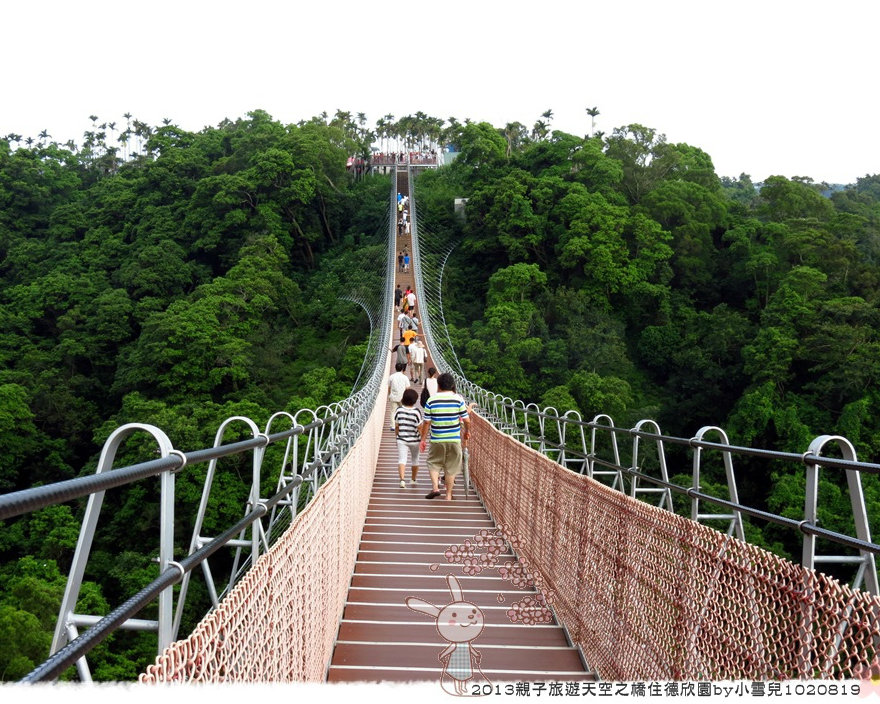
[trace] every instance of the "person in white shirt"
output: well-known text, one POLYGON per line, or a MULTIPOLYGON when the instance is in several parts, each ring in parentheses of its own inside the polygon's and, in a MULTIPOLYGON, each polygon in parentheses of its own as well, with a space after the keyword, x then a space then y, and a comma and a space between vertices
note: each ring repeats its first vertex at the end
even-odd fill
POLYGON ((397 362, 395 366, 396 372, 390 375, 388 381, 390 409, 391 413, 391 423, 390 430, 395 431, 394 413, 397 409, 402 406, 402 399, 404 391, 410 387, 410 381, 404 372, 406 368, 406 363, 397 362))
POLYGON ((410 318, 406 313, 402 312, 398 316, 397 320, 401 341, 403 338, 403 333, 408 327, 408 322, 410 318))
POLYGON ((438 392, 438 384, 436 376, 437 370, 433 367, 429 367, 425 381, 425 387, 428 392, 428 398, 434 395, 438 392))
POLYGON ((410 379, 413 383, 422 384, 422 374, 427 354, 426 349, 417 338, 410 346, 410 356, 413 368, 412 373, 414 378, 410 379))

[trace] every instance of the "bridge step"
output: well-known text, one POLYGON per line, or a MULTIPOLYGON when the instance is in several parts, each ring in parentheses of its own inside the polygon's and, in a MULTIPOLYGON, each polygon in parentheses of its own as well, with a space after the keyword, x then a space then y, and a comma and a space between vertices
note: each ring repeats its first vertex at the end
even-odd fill
MULTIPOLYGON (((566 675, 577 675, 581 670, 580 659, 575 649, 569 647, 549 646, 517 646, 484 643, 481 638, 477 650, 481 653, 480 669, 491 679, 501 673, 507 673, 514 680, 556 679, 566 675)), ((381 669, 398 668, 408 668, 432 675, 429 679, 439 678, 440 669, 437 656, 446 644, 441 638, 424 642, 409 641, 397 643, 369 642, 337 642, 334 660, 337 669, 344 669, 348 667, 381 669)))
MULTIPOLYGON (((576 649, 570 647, 562 628, 555 624, 528 625, 511 622, 507 614, 512 605, 535 592, 533 588, 519 588, 500 576, 497 569, 486 569, 476 575, 464 574, 462 564, 449 563, 444 555, 450 546, 459 546, 482 530, 496 528, 473 489, 466 498, 459 477, 452 501, 424 499, 431 487, 423 456, 417 485, 410 485, 408 468, 405 489, 399 486, 394 436, 385 431, 356 564, 328 675, 329 682, 440 681, 443 670, 438 656, 448 644, 430 617, 412 610, 406 605, 406 597, 416 597, 442 607, 451 601, 446 575, 456 575, 466 599, 483 611, 485 627, 472 646, 481 653, 480 669, 484 675, 471 680, 471 686, 488 682, 590 680, 576 649)), ((508 548, 497 556, 498 565, 515 560, 515 555, 508 548)))

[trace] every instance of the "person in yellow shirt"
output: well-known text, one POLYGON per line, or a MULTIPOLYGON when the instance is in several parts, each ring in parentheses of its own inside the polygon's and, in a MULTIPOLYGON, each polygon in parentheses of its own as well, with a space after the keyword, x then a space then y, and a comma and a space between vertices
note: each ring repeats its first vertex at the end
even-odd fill
POLYGON ((407 330, 403 331, 402 336, 403 343, 407 348, 411 345, 414 340, 420 336, 415 330, 407 330))

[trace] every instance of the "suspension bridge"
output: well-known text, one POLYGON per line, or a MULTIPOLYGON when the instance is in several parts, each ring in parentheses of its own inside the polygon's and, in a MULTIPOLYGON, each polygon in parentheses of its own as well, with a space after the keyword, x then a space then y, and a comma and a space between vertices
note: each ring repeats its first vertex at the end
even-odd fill
POLYGON ((666 437, 652 420, 621 429, 605 414, 590 419, 500 396, 472 384, 462 374, 443 319, 442 277, 450 249, 422 240, 414 187, 417 172, 432 165, 397 165, 388 210, 388 253, 381 309, 370 314, 374 329, 358 390, 344 401, 294 414, 278 412, 261 427, 250 418, 233 417, 221 424, 211 448, 185 452, 175 448, 162 429, 144 423, 121 426, 106 441, 94 475, 0 496, 0 519, 9 519, 54 504, 89 497, 50 654, 23 682, 53 681, 75 664, 80 681, 91 680, 87 654, 117 629, 154 631, 158 642, 156 661, 141 674, 140 682, 310 682, 439 680, 452 670, 448 633, 434 615, 411 608, 410 598, 441 608, 462 603, 485 624, 468 651, 475 683, 507 681, 862 678, 880 657, 880 603, 875 556, 861 488, 861 474, 880 472, 880 465, 860 462, 846 437, 822 435, 800 454, 732 446, 722 428, 703 427, 691 438, 666 437), (395 283, 414 285, 432 366, 455 373, 459 392, 473 405, 469 470, 450 501, 429 500, 426 469, 417 482, 400 488, 387 404, 388 349, 395 341, 393 294, 395 283), (108 614, 78 614, 77 603, 107 490, 158 479, 161 495, 157 578, 108 614), (745 457, 796 464, 807 475, 803 519, 778 516, 741 504, 736 489, 736 460, 745 457), (213 485, 225 457, 251 457, 251 489, 242 515, 216 536, 203 533, 213 485), (846 474, 856 535, 837 535, 817 525, 820 471, 846 474), (780 524, 803 536, 802 561, 797 565, 746 542, 743 516, 780 524), (206 477, 196 518, 175 516, 175 477, 196 470, 206 477), (193 579, 204 579, 212 606, 191 633, 181 633, 181 617, 193 579), (120 468, 113 466, 120 445, 133 433, 153 438, 159 458, 120 468), (667 447, 680 445, 691 457, 692 484, 683 487, 670 481, 667 447), (710 461, 723 464, 729 495, 713 497, 702 490, 700 476, 710 461), (397 232, 396 193, 408 194, 412 235, 397 232), (232 571, 226 580, 212 570, 220 550, 233 550, 232 571), (825 565, 849 566, 855 576, 845 585, 821 570, 825 565), (187 554, 178 554, 173 536, 184 522, 192 532, 187 554), (396 253, 406 245, 413 256, 412 272, 398 272, 396 253), (273 470, 264 461, 269 445, 279 448, 280 462, 273 470), (278 477, 272 497, 260 496, 268 472, 278 477), (675 514, 673 495, 685 496, 690 515, 675 514), (245 440, 223 442, 230 428, 246 434, 245 440), (156 601, 157 619, 136 618, 156 601))

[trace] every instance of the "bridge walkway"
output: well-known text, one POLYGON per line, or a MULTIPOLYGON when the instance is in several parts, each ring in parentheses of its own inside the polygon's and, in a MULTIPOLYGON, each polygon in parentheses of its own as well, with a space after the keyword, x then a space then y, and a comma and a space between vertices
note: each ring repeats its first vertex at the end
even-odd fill
MULTIPOLYGON (((481 531, 497 528, 472 488, 467 498, 459 479, 452 501, 423 498, 431 488, 427 470, 422 463, 416 485, 407 478, 407 488, 399 488, 396 443, 391 432, 386 431, 380 446, 378 464, 351 584, 328 676, 330 682, 349 681, 438 680, 443 669, 437 657, 447 644, 430 618, 407 608, 406 597, 417 597, 441 607, 452 601, 445 575, 452 574, 459 580, 464 597, 482 610, 487 625, 472 645, 483 655, 480 668, 489 681, 590 679, 577 650, 570 646, 559 624, 537 625, 513 624, 506 615, 510 605, 535 590, 514 587, 493 568, 473 577, 463 573, 462 565, 449 563, 444 554, 452 546, 461 545, 481 531)), ((499 557, 499 565, 515 559, 508 546, 499 557)))
MULTIPOLYGON (((461 478, 457 481, 452 501, 424 498, 432 488, 423 453, 416 484, 410 482, 410 468, 406 468, 407 487, 399 487, 395 435, 385 429, 380 446, 378 462, 355 567, 328 675, 329 682, 440 680, 443 667, 437 656, 448 645, 429 616, 409 609, 405 598, 414 596, 441 607, 453 601, 445 576, 452 574, 459 580, 464 598, 480 608, 485 618, 485 629, 472 644, 482 657, 479 667, 488 681, 518 681, 590 679, 577 649, 571 646, 563 629, 557 623, 534 625, 511 622, 507 615, 512 604, 535 592, 534 588, 516 587, 495 569, 487 569, 476 575, 465 574, 461 563, 449 563, 444 554, 451 548, 472 541, 481 530, 494 531, 497 527, 472 487, 466 497, 461 478)), ((517 559, 507 544, 497 557, 499 566, 517 559)), ((395 283, 414 285, 412 266, 408 273, 397 271, 395 283)), ((404 171, 398 181, 398 192, 409 193, 404 171)), ((397 252, 406 249, 409 237, 397 237, 397 252)), ((429 357, 424 369, 434 364, 429 357)), ((477 676, 472 683, 486 682, 477 676)))

